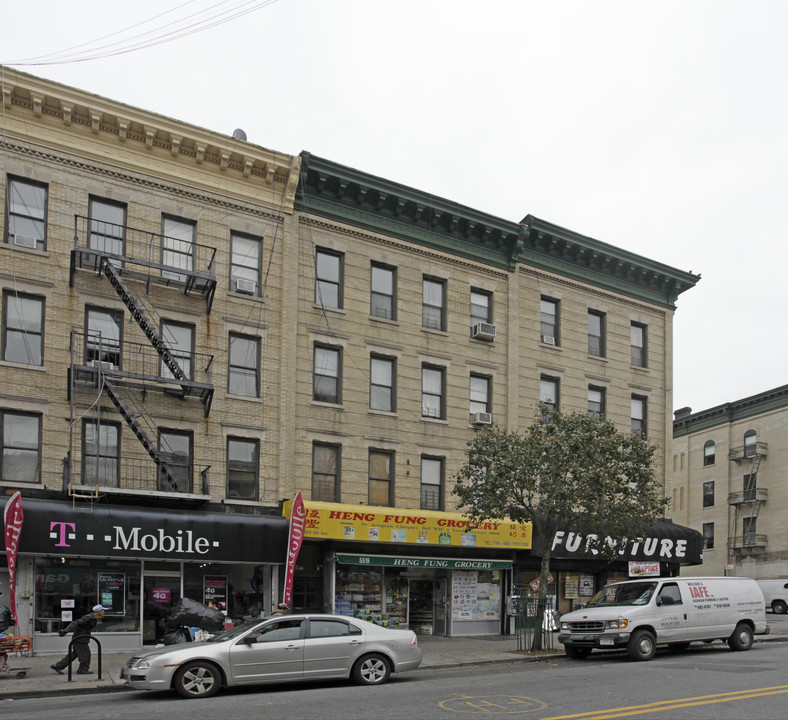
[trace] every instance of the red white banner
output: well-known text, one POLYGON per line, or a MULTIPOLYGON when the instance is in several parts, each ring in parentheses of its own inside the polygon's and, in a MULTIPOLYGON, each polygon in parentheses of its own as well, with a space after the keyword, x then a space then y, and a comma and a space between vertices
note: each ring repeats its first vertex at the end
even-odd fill
POLYGON ((306 512, 300 490, 295 497, 292 504, 287 549, 287 555, 285 579, 283 597, 283 602, 291 607, 293 580, 297 558, 301 548, 306 524, 306 512))
POLYGON ((4 533, 9 577, 10 601, 9 605, 16 625, 18 619, 16 607, 16 586, 17 556, 24 518, 21 495, 18 491, 10 497, 5 506, 4 513, 4 533))

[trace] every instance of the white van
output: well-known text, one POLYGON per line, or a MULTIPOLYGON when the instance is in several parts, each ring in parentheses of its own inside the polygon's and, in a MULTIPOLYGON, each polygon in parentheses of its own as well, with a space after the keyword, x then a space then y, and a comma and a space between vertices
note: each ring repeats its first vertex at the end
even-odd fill
POLYGON ((665 644, 674 649, 686 649, 692 641, 726 640, 732 650, 750 650, 755 634, 768 634, 763 595, 755 581, 749 578, 727 577, 688 577, 643 579, 612 584, 605 587, 582 609, 561 616, 559 640, 570 658, 586 658, 593 649, 625 648, 634 660, 649 660, 654 656, 657 645, 665 644))
POLYGON ((766 607, 771 609, 776 614, 785 614, 788 610, 788 579, 769 579, 767 580, 756 580, 757 583, 763 593, 766 607))

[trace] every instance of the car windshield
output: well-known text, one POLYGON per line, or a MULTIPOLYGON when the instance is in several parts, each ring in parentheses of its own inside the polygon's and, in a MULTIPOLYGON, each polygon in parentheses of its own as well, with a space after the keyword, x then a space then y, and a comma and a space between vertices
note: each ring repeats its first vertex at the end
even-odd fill
POLYGON ((614 605, 620 606, 645 605, 650 601, 656 587, 656 582, 638 582, 636 583, 627 583, 610 585, 598 592, 588 604, 587 607, 609 606, 614 605))
POLYGON ((250 619, 236 624, 233 628, 217 633, 206 642, 218 642, 235 638, 261 624, 261 620, 258 618, 256 619, 250 619))

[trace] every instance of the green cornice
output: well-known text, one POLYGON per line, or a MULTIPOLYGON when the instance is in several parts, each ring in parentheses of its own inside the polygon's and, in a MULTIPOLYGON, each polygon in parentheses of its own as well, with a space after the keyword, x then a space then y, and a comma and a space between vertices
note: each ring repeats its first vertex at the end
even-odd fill
POLYGON ((673 437, 678 438, 719 426, 742 420, 778 410, 788 408, 788 384, 734 402, 722 404, 706 410, 694 413, 673 422, 673 437))
POLYGON ((512 272, 521 264, 553 273, 658 306, 672 308, 679 294, 695 285, 700 277, 655 262, 529 216, 519 223, 504 220, 426 193, 302 152, 301 174, 295 203, 296 210, 418 244, 512 272))

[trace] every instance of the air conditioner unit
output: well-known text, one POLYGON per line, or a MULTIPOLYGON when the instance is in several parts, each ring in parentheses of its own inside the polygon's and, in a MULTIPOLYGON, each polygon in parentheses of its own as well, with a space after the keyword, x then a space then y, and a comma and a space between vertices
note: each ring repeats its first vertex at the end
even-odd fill
POLYGON ((90 366, 104 370, 115 370, 116 366, 114 363, 106 361, 101 361, 94 359, 89 362, 90 366))
POLYGON ((12 234, 13 242, 14 245, 27 248, 36 248, 36 238, 29 236, 17 234, 12 234))
POLYGON ((478 425, 488 425, 492 424, 492 417, 491 413, 483 412, 479 412, 475 413, 470 413, 470 420, 471 424, 478 425))
POLYGON ((542 342, 545 344, 552 345, 556 345, 556 340, 554 336, 544 335, 542 335, 542 342))
POLYGON ((256 281, 238 278, 236 278, 234 283, 236 292, 246 294, 253 295, 256 293, 257 285, 256 281))
POLYGON ((481 322, 476 324, 472 327, 471 336, 476 339, 493 340, 496 335, 496 327, 494 324, 481 322))

